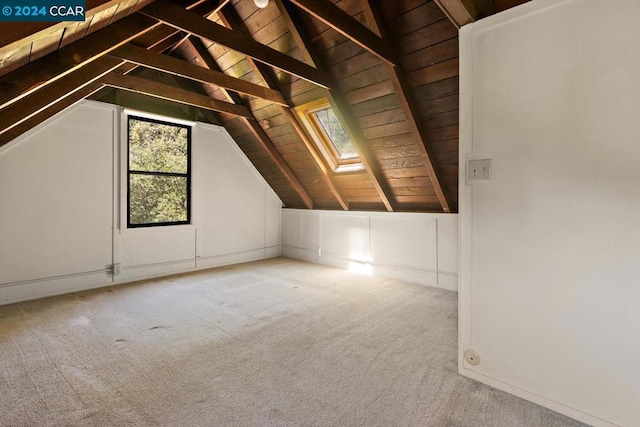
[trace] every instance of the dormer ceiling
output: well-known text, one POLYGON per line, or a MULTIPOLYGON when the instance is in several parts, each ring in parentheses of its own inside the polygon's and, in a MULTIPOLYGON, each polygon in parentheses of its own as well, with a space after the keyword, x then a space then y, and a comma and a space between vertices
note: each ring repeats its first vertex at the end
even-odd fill
POLYGON ((458 160, 458 54, 457 27, 478 18, 525 2, 520 0, 272 0, 263 8, 258 8, 252 0, 203 1, 191 0, 86 0, 87 18, 84 22, 1 23, 0 32, 0 146, 7 143, 76 102, 87 98, 224 126, 287 207, 317 209, 446 212, 457 212, 458 160), (355 149, 360 167, 340 169, 324 156, 317 137, 301 119, 295 108, 323 99, 355 149))

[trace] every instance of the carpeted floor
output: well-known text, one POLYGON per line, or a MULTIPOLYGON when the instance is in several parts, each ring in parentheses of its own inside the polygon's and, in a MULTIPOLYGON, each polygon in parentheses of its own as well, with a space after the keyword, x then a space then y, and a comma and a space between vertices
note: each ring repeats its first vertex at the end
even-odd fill
POLYGON ((0 307, 0 426, 445 426, 582 426, 578 422, 456 374, 457 293, 280 258, 254 263, 0 307))

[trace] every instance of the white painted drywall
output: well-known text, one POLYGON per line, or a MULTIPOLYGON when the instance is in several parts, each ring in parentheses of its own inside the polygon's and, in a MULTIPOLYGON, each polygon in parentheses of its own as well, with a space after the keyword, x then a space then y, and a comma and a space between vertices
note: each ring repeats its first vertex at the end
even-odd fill
POLYGON ((289 257, 370 273, 453 290, 457 290, 458 228, 458 216, 454 214, 389 213, 369 212, 314 211, 291 209, 283 209, 283 254, 289 257))
POLYGON ((460 220, 461 246, 460 293, 460 372, 594 425, 640 426, 640 318, 638 314, 640 265, 640 139, 637 129, 640 93, 640 3, 636 0, 579 0, 559 1, 537 0, 461 29, 461 133, 460 220), (493 179, 465 184, 466 158, 492 158, 493 179), (481 363, 475 367, 463 361, 463 351, 470 347, 480 353, 481 363))
POLYGON ((105 108, 97 103, 77 108, 72 108, 58 115, 57 119, 24 137, 20 143, 10 143, 0 150, 0 285, 0 297, 7 293, 13 296, 20 293, 16 286, 26 281, 41 280, 51 277, 93 272, 85 280, 91 284, 110 281, 104 270, 112 261, 112 216, 113 131, 116 118, 113 108, 105 108))
POLYGON ((126 164, 126 120, 119 107, 85 100, 69 108, 30 132, 0 149, 0 304, 197 269, 281 255, 281 201, 223 128, 199 123, 194 125, 192 144, 192 225, 126 229, 126 171, 119 166, 126 164), (115 262, 120 272, 113 276, 107 268, 115 262))

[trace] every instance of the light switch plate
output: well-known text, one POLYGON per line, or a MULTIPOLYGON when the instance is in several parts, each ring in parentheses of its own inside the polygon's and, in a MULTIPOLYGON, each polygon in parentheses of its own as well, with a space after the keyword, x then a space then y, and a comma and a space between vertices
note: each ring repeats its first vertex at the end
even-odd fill
POLYGON ((467 170, 468 174, 468 181, 481 180, 487 180, 491 179, 491 159, 476 159, 468 161, 468 166, 467 170))

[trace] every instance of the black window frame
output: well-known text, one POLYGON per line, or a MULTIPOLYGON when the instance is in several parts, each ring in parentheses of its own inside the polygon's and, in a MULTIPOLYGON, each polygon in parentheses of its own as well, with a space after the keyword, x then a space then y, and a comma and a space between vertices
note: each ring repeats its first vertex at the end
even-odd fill
POLYGON ((192 132, 192 126, 184 124, 132 115, 127 115, 127 228, 143 228, 182 225, 191 225, 191 201, 192 197, 191 180, 191 154, 192 132), (187 129, 187 173, 146 171, 132 171, 130 167, 130 134, 131 120, 135 120, 187 129), (163 176, 186 177, 187 183, 187 219, 184 221, 141 223, 131 224, 131 174, 138 175, 163 176))

